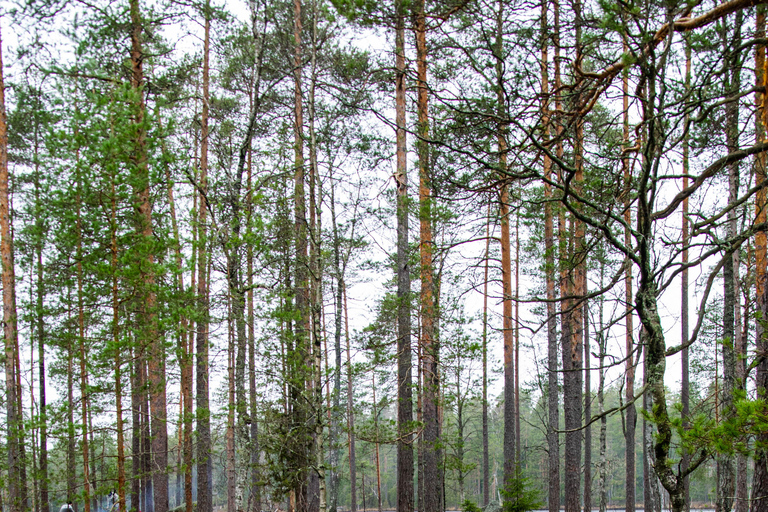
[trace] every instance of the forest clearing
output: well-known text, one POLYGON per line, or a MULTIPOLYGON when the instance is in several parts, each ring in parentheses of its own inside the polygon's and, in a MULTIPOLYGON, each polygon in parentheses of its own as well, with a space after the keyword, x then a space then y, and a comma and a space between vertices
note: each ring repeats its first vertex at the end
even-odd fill
POLYGON ((768 261, 766 0, 391 0, 0 0, 0 240, 4 343, 0 455, 0 512, 376 512, 684 511, 700 506, 723 512, 768 512, 768 261))

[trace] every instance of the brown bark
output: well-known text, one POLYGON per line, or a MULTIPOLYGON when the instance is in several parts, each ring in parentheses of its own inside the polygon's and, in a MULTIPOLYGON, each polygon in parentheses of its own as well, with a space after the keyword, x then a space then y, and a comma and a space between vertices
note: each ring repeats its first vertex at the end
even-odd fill
POLYGON ((138 98, 133 114, 133 122, 136 127, 131 159, 136 182, 134 186, 135 206, 135 230, 141 249, 136 263, 140 269, 139 284, 141 317, 139 341, 147 349, 148 378, 151 418, 151 463, 152 493, 154 500, 154 512, 168 512, 168 478, 166 473, 168 464, 167 444, 165 368, 164 350, 157 324, 157 300, 154 288, 155 284, 153 242, 152 209, 147 151, 146 108, 143 89, 144 85, 143 64, 145 57, 142 45, 143 24, 140 13, 139 0, 130 0, 131 56, 131 85, 138 98))
POLYGON ((75 200, 76 218, 76 261, 77 283, 78 331, 78 337, 80 353, 80 383, 82 422, 83 483, 83 494, 84 512, 90 512, 91 507, 90 496, 91 486, 89 470, 88 408, 87 373, 86 365, 87 353, 85 341, 85 326, 83 296, 83 268, 81 200, 82 179, 80 175, 79 147, 76 152, 76 196, 75 200))
POLYGON ((235 335, 233 323, 232 303, 232 298, 230 294, 227 306, 228 306, 228 338, 227 363, 228 377, 227 381, 228 387, 228 402, 227 423, 225 436, 226 442, 226 470, 227 490, 226 497, 227 507, 226 505, 227 512, 236 512, 236 489, 235 416, 236 403, 235 398, 235 335))
MULTIPOLYGON (((635 347, 633 338, 634 334, 633 317, 633 285, 632 262, 627 259, 625 266, 625 358, 625 392, 624 399, 627 405, 625 416, 624 434, 625 440, 625 483, 626 493, 625 506, 626 512, 634 512, 636 501, 636 431, 637 415, 634 400, 635 366, 634 361, 635 347)), ((630 248, 632 242, 630 226, 632 222, 631 200, 632 184, 632 171, 630 167, 629 154, 625 152, 622 157, 622 165, 624 184, 623 194, 625 227, 624 234, 624 245, 630 248)), ((622 78, 623 115, 623 144, 625 148, 630 147, 629 106, 629 82, 628 73, 624 72, 622 78)), ((624 43, 625 52, 628 45, 625 38, 624 43)))
POLYGON ((141 443, 142 431, 141 426, 142 420, 140 408, 140 396, 142 387, 141 374, 139 370, 140 360, 138 348, 131 344, 130 350, 131 354, 130 360, 131 396, 131 423, 132 433, 131 438, 132 442, 131 447, 132 468, 131 483, 131 511, 135 512, 142 509, 141 498, 141 484, 143 471, 142 462, 141 443))
POLYGON ((330 204, 332 225, 333 243, 333 261, 336 287, 334 291, 335 308, 334 315, 334 358, 335 362, 333 372, 333 403, 331 407, 331 424, 329 444, 331 448, 330 461, 332 472, 330 480, 329 505, 330 512, 337 512, 338 506, 339 485, 341 470, 340 464, 341 456, 340 452, 341 406, 341 388, 342 354, 341 340, 342 332, 343 306, 344 272, 341 262, 341 244, 335 207, 335 180, 333 174, 333 168, 331 168, 330 176, 331 188, 330 204))
POLYGON ((294 0, 294 120, 294 226, 295 248, 294 294, 297 319, 294 325, 294 336, 293 353, 288 356, 294 365, 291 371, 290 397, 293 423, 298 431, 296 454, 293 461, 296 469, 296 478, 294 482, 294 490, 297 512, 306 512, 310 511, 309 480, 308 469, 310 465, 312 440, 311 433, 307 431, 307 414, 304 395, 307 391, 307 385, 313 381, 306 370, 312 366, 309 355, 311 321, 310 316, 310 297, 308 243, 308 228, 305 192, 304 129, 302 79, 303 66, 302 43, 302 0, 294 0))
MULTIPOLYGON (((751 510, 755 512, 765 510, 768 499, 768 451, 765 447, 768 443, 768 433, 762 433, 755 438, 757 444, 754 456, 754 471, 753 476, 751 510)), ((768 262, 766 251, 766 231, 758 230, 755 237, 755 251, 756 307, 759 317, 766 318, 768 313, 768 286, 766 286, 766 269, 768 262)), ((755 127, 757 143, 766 141, 766 94, 759 91, 756 94, 756 103, 757 109, 755 127)), ((761 44, 756 46, 755 66, 756 74, 756 86, 765 87, 768 81, 768 73, 766 69, 766 46, 761 44)), ((756 368, 755 381, 758 398, 765 399, 768 395, 768 358, 764 357, 756 368)), ((768 204, 765 188, 759 188, 755 198, 755 223, 760 224, 766 222, 766 208, 768 204)), ((756 322, 756 352, 763 355, 768 353, 768 339, 762 322, 756 322)), ((756 154, 755 163, 756 185, 764 183, 767 177, 766 168, 766 152, 756 154)), ((755 38, 764 39, 766 34, 765 25, 766 14, 764 5, 758 5, 757 10, 755 38)))
MULTIPOLYGON (((249 243, 246 256, 248 293, 247 297, 248 317, 247 321, 248 329, 248 366, 250 417, 251 421, 250 430, 250 491, 247 512, 258 512, 262 511, 261 494, 260 449, 257 413, 258 408, 257 399, 256 370, 255 355, 256 349, 253 279, 253 248, 249 243)), ((248 158, 247 197, 247 235, 252 235, 253 192, 252 185, 252 151, 249 144, 248 158)))
POLYGON ((377 407, 376 394, 375 370, 372 376, 372 387, 373 413, 374 427, 375 443, 374 460, 376 469, 377 485, 377 502, 378 512, 382 512, 381 475, 380 453, 379 430, 379 411, 377 407))
MULTIPOLYGON (((504 379, 504 426, 503 449, 504 462, 503 485, 506 492, 512 492, 513 481, 517 475, 516 442, 516 410, 515 367, 514 360, 515 348, 513 316, 513 297, 512 283, 509 198, 509 183, 506 177, 507 169, 507 126, 502 120, 497 128, 497 145, 499 153, 499 178, 500 182, 499 201, 499 214, 501 234, 501 259, 503 319, 502 323, 504 379)), ((494 51, 496 78, 497 107, 499 118, 503 120, 506 113, 505 104, 503 69, 503 2, 499 2, 496 21, 496 38, 494 51)), ((504 495, 502 499, 506 502, 512 502, 516 496, 504 495)))
MULTIPOLYGON (((689 423, 688 418, 690 410, 689 348, 687 344, 689 337, 689 310, 688 301, 689 297, 688 286, 688 247, 690 242, 688 213, 689 209, 688 198, 684 198, 682 206, 682 242, 683 246, 681 257, 682 266, 681 279, 681 340, 685 345, 681 355, 682 374, 681 379, 681 401, 682 409, 681 414, 684 429, 688 427, 689 423)), ((689 133, 686 132, 683 142, 683 189, 688 187, 690 139, 689 133)), ((690 90, 691 70, 691 50, 690 41, 686 38, 686 74, 685 79, 686 91, 690 90)), ((685 507, 686 512, 690 509, 689 484, 689 478, 687 475, 683 480, 685 507)), ((686 472, 690 465, 690 453, 684 448, 681 459, 681 471, 686 472)), ((686 113, 685 121, 686 127, 689 121, 689 117, 686 113)))
MULTIPOLYGON (((738 266, 738 250, 726 258, 723 265, 723 340, 722 344, 723 380, 722 398, 720 411, 722 420, 727 421, 735 415, 734 393, 736 389, 736 360, 735 347, 736 323, 735 312, 739 308, 736 290, 736 277, 738 266)), ((721 512, 728 512, 732 509, 735 492, 735 478, 734 455, 720 454, 717 458, 717 480, 716 511, 721 512)), ((731 103, 725 107, 725 127, 726 145, 728 154, 739 149, 738 103, 731 103)), ((740 86, 740 72, 738 59, 734 51, 732 57, 727 57, 728 67, 725 76, 724 92, 726 96, 737 93, 740 86)), ((738 11, 735 16, 731 35, 727 24, 723 24, 723 43, 726 56, 729 48, 738 48, 741 43, 741 26, 744 12, 738 11)), ((734 162, 729 165, 729 204, 733 205, 738 198, 739 178, 739 162, 734 162)), ((736 234, 737 224, 736 208, 729 210, 726 228, 727 237, 731 238, 736 234)))
POLYGON ((482 361, 483 367, 482 390, 482 479, 483 507, 487 507, 490 502, 489 475, 490 477, 489 458, 489 433, 488 410, 488 363, 487 359, 488 331, 488 291, 489 269, 489 254, 491 235, 490 231, 491 219, 491 201, 489 200, 486 227, 486 241, 484 263, 483 300, 483 315, 482 320, 483 324, 482 337, 482 361))
POLYGON ((207 195, 208 148, 209 86, 210 4, 207 0, 203 8, 204 26, 202 84, 203 92, 200 137, 200 167, 197 230, 198 235, 197 256, 198 273, 196 293, 197 297, 196 368, 196 408, 197 434, 197 512, 212 512, 212 475, 210 413, 209 397, 208 326, 209 317, 207 261, 207 210, 208 206, 207 195))
MULTIPOLYGON (((600 455, 598 487, 598 508, 599 512, 606 512, 608 503, 606 486, 608 469, 607 448, 607 417, 605 414, 605 394, 604 396, 606 371, 605 364, 605 360, 607 353, 604 319, 604 297, 599 297, 599 329, 596 334, 598 346, 598 353, 599 379, 597 396, 598 402, 598 413, 600 417, 599 449, 600 455)), ((600 289, 604 286, 605 263, 603 259, 600 262, 600 289)))
MULTIPOLYGON (((559 407, 558 360, 555 276, 555 254, 553 217, 552 162, 547 154, 543 159, 545 182, 545 202, 544 206, 545 236, 545 271, 547 306, 547 398, 548 418, 547 425, 548 479, 548 512, 560 512, 560 489, 559 424, 559 407)), ((541 66, 542 108, 542 123, 544 127, 544 138, 548 141, 551 131, 550 124, 551 120, 549 99, 548 26, 547 18, 548 2, 544 0, 542 4, 541 25, 541 66)), ((559 30, 559 18, 554 30, 559 30)))
POLYGON ((19 416, 18 403, 21 399, 22 390, 17 386, 17 375, 15 363, 18 357, 18 340, 15 283, 14 256, 9 188, 7 118, 5 100, 5 91, 2 55, 2 39, 0 35, 0 259, 2 259, 3 315, 5 346, 6 396, 7 423, 8 427, 6 435, 8 470, 8 507, 11 512, 22 512, 28 508, 26 500, 26 484, 23 478, 22 467, 24 463, 22 447, 24 437, 23 428, 23 418, 19 416))
POLYGON ((120 511, 127 512, 126 487, 125 456, 124 424, 122 403, 123 397, 122 366, 119 317, 119 290, 118 267, 117 218, 117 199, 115 183, 115 176, 111 176, 111 186, 110 247, 111 253, 112 291, 112 340, 114 352, 115 378, 116 419, 117 439, 117 484, 118 506, 120 511))
POLYGON ((423 375, 424 381, 423 404, 423 431, 422 435, 424 455, 423 479, 431 484, 424 486, 423 496, 420 505, 423 512, 443 512, 442 471, 442 453, 439 442, 440 421, 438 407, 440 392, 440 382, 438 366, 439 346, 437 335, 433 258, 432 203, 429 139, 429 124, 427 70, 427 18, 425 10, 425 0, 419 0, 416 4, 415 28, 417 72, 417 110, 418 114, 417 129, 418 136, 419 198, 421 293, 421 334, 420 345, 423 352, 423 375))
POLYGON ((583 508, 584 512, 592 512, 592 470, 591 447, 592 443, 591 424, 591 405, 592 401, 591 388, 591 379, 590 356, 588 303, 585 301, 583 305, 584 311, 583 335, 584 357, 584 421, 585 425, 584 432, 584 503, 583 508))
POLYGON ((396 25, 395 30, 395 51, 396 139, 397 168, 395 178, 397 191, 397 304, 398 404, 397 481, 397 512, 413 512, 414 506, 413 404, 412 389, 411 320, 411 280, 410 276, 408 230, 409 223, 408 212, 409 207, 408 192, 406 131, 406 79, 405 42, 405 11, 402 0, 395 0, 396 25))
MULTIPOLYGON (((40 195, 41 190, 38 152, 39 148, 38 133, 39 127, 36 122, 35 129, 35 206, 37 235, 38 239, 35 246, 36 270, 36 317, 33 322, 37 329, 38 349, 39 393, 39 420, 40 424, 39 445, 40 501, 39 508, 41 512, 50 512, 47 434, 46 372, 45 359, 46 334, 45 327, 45 313, 44 304, 46 291, 43 276, 44 271, 42 257, 45 240, 44 233, 43 206, 40 195)), ((0 69, 2 64, 0 55, 0 69)))
MULTIPOLYGON (((576 512, 580 511, 581 463, 582 442, 580 429, 582 425, 582 398, 583 376, 582 372, 583 336, 583 305, 579 298, 564 302, 562 348, 563 370, 563 399, 565 435, 565 483, 564 488, 566 512, 576 512)), ((563 295, 576 297, 585 295, 586 279, 585 229, 583 222, 574 216, 571 220, 570 230, 565 230, 565 218, 561 215, 561 249, 567 241, 571 249, 572 258, 564 258, 561 252, 561 263, 565 268, 560 272, 564 274, 563 295)), ((574 166, 573 189, 578 195, 583 181, 583 120, 577 118, 574 137, 574 166)), ((581 61, 581 4, 579 0, 573 3, 576 50, 576 63, 581 61)), ((581 209, 577 203, 576 210, 581 209)))
POLYGON ((347 407, 348 429, 349 460, 350 470, 350 512, 357 512, 356 455, 354 419, 353 390, 353 375, 351 357, 351 351, 348 318, 348 307, 347 302, 346 289, 342 286, 344 301, 345 329, 347 356, 347 407))
MULTIPOLYGON (((187 316, 182 312, 179 322, 179 346, 181 379, 180 386, 180 412, 178 454, 179 462, 177 470, 177 485, 180 485, 181 473, 184 472, 184 494, 187 512, 191 512, 191 465, 192 455, 191 451, 192 379, 192 364, 190 346, 188 339, 192 337, 187 316)), ((173 190, 173 182, 169 166, 165 170, 169 207, 171 218, 175 261, 178 274, 177 293, 183 295, 185 291, 183 272, 183 260, 173 190)), ((177 488, 177 507, 181 504, 180 494, 181 489, 177 488)))

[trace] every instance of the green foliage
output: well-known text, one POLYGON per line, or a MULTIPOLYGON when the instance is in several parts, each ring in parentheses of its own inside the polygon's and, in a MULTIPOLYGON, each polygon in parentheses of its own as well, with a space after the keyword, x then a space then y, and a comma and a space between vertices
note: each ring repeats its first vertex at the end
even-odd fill
POLYGON ((467 499, 462 503, 461 508, 462 512, 482 512, 482 509, 473 501, 469 499, 467 499))
POLYGON ((525 512, 541 508, 542 504, 538 490, 531 487, 529 478, 523 476, 518 468, 516 474, 511 480, 507 487, 501 491, 503 500, 502 507, 502 512, 525 512))

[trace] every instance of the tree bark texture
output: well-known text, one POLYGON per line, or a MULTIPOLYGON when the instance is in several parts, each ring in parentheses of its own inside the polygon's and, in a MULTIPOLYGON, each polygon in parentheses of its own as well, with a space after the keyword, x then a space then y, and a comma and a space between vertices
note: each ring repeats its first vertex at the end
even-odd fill
POLYGON ((397 353, 398 375, 397 379, 398 397, 397 421, 398 429, 397 452, 397 512, 412 512, 414 508, 413 410, 412 380, 411 331, 411 287, 408 232, 409 218, 406 130, 406 72, 405 49, 405 11, 402 0, 395 0, 396 25, 395 30, 395 63, 396 73, 395 82, 396 104, 396 148, 397 168, 395 177, 397 192, 397 353))

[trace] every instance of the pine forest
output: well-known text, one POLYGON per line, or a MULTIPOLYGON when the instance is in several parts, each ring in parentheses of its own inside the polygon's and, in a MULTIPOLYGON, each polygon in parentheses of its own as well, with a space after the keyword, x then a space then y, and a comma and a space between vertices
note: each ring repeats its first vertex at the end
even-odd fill
POLYGON ((0 241, 3 335, 0 429, 0 512, 503 512, 768 511, 768 74, 765 0, 0 0, 0 241))

